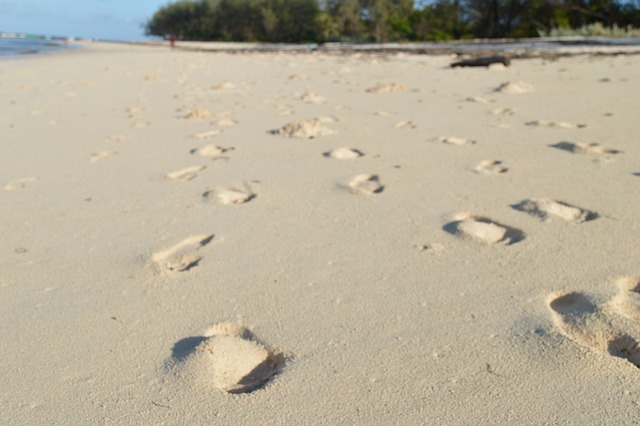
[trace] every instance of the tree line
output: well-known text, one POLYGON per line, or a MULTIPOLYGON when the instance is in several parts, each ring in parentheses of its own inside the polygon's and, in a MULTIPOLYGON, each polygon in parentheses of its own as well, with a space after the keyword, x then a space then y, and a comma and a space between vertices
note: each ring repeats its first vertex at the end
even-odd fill
POLYGON ((179 40, 208 41, 246 41, 303 43, 335 41, 364 42, 409 41, 432 41, 477 38, 505 38, 535 37, 559 29, 575 29, 595 24, 606 27, 640 28, 640 0, 439 0, 425 1, 403 0, 180 0, 161 7, 145 25, 146 35, 166 37, 172 33, 179 40))

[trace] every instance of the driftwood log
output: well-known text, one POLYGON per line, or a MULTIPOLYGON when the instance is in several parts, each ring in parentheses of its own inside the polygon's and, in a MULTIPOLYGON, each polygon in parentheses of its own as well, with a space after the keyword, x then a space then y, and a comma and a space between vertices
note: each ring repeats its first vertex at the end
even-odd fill
POLYGON ((471 67, 488 66, 495 63, 500 63, 506 66, 509 66, 510 62, 509 58, 505 56, 501 55, 496 55, 492 56, 487 56, 472 58, 455 62, 451 64, 451 67, 471 67))

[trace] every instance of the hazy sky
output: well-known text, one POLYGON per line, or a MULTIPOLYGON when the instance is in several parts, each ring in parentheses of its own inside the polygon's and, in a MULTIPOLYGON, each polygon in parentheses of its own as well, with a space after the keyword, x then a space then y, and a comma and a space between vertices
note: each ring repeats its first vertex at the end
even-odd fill
POLYGON ((135 40, 144 38, 144 33, 141 27, 160 7, 170 2, 169 0, 0 0, 0 32, 20 32, 37 34, 120 40, 135 40))

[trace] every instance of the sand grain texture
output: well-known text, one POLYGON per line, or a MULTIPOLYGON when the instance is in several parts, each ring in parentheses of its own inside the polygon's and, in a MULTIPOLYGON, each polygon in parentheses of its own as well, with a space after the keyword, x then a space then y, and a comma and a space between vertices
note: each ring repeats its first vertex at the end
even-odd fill
POLYGON ((0 196, 0 321, 0 404, 5 424, 197 424, 409 424, 637 424, 640 396, 638 278, 640 274, 640 202, 637 128, 640 55, 607 55, 515 60, 504 71, 450 69, 451 57, 405 54, 217 53, 113 43, 93 43, 73 53, 0 60, 0 99, 5 100, 0 119, 2 189, 0 196), (91 154, 116 150, 120 153, 91 164, 91 154))

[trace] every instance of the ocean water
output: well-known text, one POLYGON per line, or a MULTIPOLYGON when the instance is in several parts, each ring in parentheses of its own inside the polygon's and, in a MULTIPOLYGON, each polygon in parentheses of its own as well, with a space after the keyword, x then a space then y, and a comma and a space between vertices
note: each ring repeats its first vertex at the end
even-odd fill
POLYGON ((0 37, 0 59, 5 58, 18 57, 38 54, 51 53, 73 48, 73 46, 69 45, 62 41, 26 38, 8 38, 0 37))

